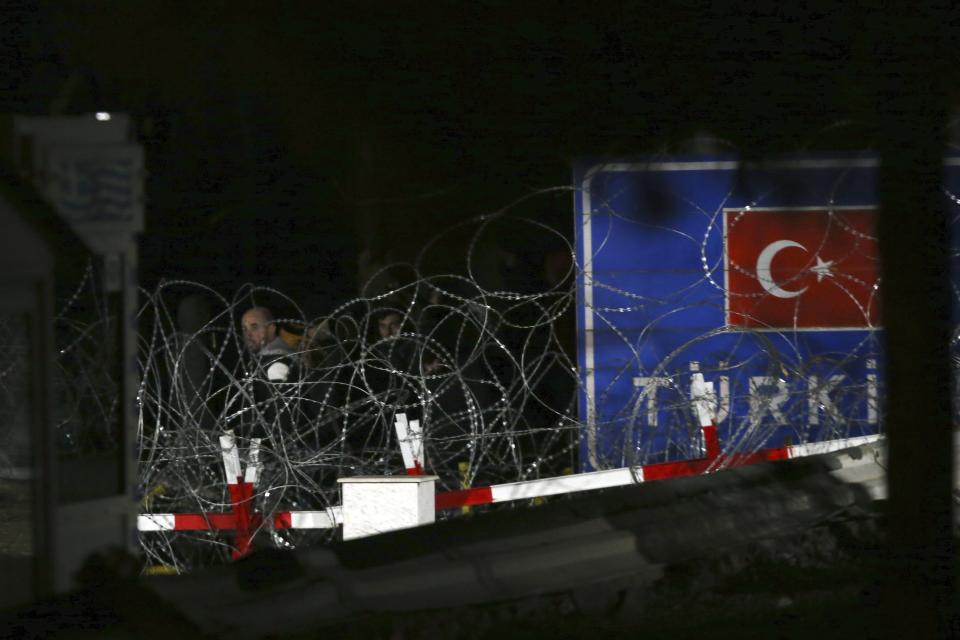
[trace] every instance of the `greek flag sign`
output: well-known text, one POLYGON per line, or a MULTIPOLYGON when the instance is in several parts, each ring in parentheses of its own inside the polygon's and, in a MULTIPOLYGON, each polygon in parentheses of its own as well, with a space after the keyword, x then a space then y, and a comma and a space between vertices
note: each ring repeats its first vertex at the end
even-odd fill
MULTIPOLYGON (((707 383, 711 412, 724 453, 748 453, 762 448, 873 434, 881 428, 882 361, 880 315, 882 291, 875 225, 878 159, 863 154, 784 157, 758 165, 746 165, 731 157, 669 157, 637 161, 584 160, 574 163, 576 249, 578 264, 578 342, 580 375, 581 469, 588 470, 698 457, 704 446, 691 401, 691 379, 699 373, 707 383)), ((959 212, 960 158, 948 158, 945 165, 944 203, 953 217, 959 212)))
POLYGON ((75 225, 119 226, 134 231, 141 231, 143 226, 143 151, 139 145, 127 144, 72 146, 54 146, 49 149, 46 167, 49 176, 45 189, 48 199, 65 219, 75 225))

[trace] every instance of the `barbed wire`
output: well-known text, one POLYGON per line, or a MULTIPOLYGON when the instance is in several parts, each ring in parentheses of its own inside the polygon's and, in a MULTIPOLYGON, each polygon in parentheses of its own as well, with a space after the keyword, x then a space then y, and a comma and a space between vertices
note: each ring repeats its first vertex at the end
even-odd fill
MULTIPOLYGON (((721 305, 727 285, 705 247, 723 233, 723 216, 715 205, 698 205, 707 229, 701 234, 685 234, 700 256, 701 280, 716 292, 717 300, 687 300, 684 290, 640 294, 601 274, 583 272, 569 238, 544 221, 519 215, 513 205, 435 234, 411 263, 384 265, 356 297, 321 316, 312 316, 277 288, 246 284, 227 296, 199 282, 172 279, 143 294, 139 318, 138 461, 144 513, 229 513, 232 502, 225 482, 219 436, 230 429, 244 451, 255 436, 261 438, 262 473, 254 500, 266 523, 276 511, 324 509, 339 503, 336 479, 349 475, 393 475, 406 473, 393 424, 398 412, 421 422, 427 471, 438 476, 438 491, 558 475, 586 468, 591 446, 598 447, 594 467, 613 467, 700 457, 704 446, 691 400, 691 376, 699 373, 716 386, 711 401, 725 454, 751 453, 768 446, 844 437, 882 428, 880 335, 871 331, 843 352, 812 352, 802 331, 767 331, 721 325, 691 336, 646 365, 658 331, 676 315, 697 305, 721 305), (578 289, 586 279, 624 301, 591 307, 596 328, 617 337, 623 349, 612 362, 615 372, 589 399, 574 341, 578 289), (489 237, 549 237, 548 252, 559 268, 512 287, 491 270, 489 237), (269 361, 249 352, 240 327, 241 316, 253 306, 269 306, 288 348, 289 376, 283 381, 268 382, 269 361), (461 271, 437 274, 426 270, 431 252, 459 247, 464 257, 461 271), (868 371, 862 378, 845 375, 850 366, 868 371), (631 381, 629 398, 614 389, 631 381), (380 321, 390 314, 392 326, 381 332, 380 321), (592 414, 579 405, 593 402, 592 414)), ((115 440, 105 425, 116 424, 118 388, 109 374, 106 332, 116 322, 89 272, 57 316, 60 366, 69 385, 58 426, 62 448, 107 447, 115 440)), ((230 537, 214 531, 163 531, 140 536, 148 563, 183 571, 230 558, 230 537)), ((260 543, 288 547, 325 542, 333 531, 276 531, 264 525, 260 543)), ((728 268, 751 272, 754 266, 734 264, 728 268)), ((493 271, 509 271, 500 258, 493 271)), ((569 188, 545 191, 570 195, 569 188)))
MULTIPOLYGON (((421 265, 442 242, 449 251, 451 229, 431 240, 412 264, 388 264, 371 277, 371 283, 390 282, 390 287, 364 286, 364 295, 348 301, 322 317, 308 317, 294 301, 274 288, 246 285, 226 297, 197 282, 170 281, 147 293, 139 319, 142 383, 139 393, 140 480, 148 512, 229 512, 230 500, 223 476, 219 436, 228 429, 236 433, 242 451, 258 436, 263 471, 257 486, 256 507, 264 515, 280 510, 320 510, 340 503, 336 479, 348 475, 390 475, 406 473, 392 423, 399 412, 421 423, 427 471, 438 476, 439 491, 573 471, 579 434, 575 400, 578 385, 571 341, 558 338, 555 323, 572 320, 574 293, 573 267, 547 286, 526 291, 484 288, 485 264, 478 264, 479 240, 503 215, 477 218, 465 248, 465 274, 421 275, 421 265), (247 350, 240 328, 241 315, 253 306, 269 306, 289 348, 290 375, 283 381, 266 383, 268 362, 247 350), (184 327, 184 312, 193 307, 197 325, 184 327), (392 314, 393 327, 381 331, 378 321, 392 314)), ((168 532, 141 538, 150 562, 183 569, 228 557, 229 546, 218 534, 206 532, 168 532)), ((281 547, 326 539, 331 533, 276 532, 271 529, 262 535, 281 547)), ((541 222, 529 219, 525 224, 551 235, 572 264, 572 248, 562 236, 541 222)))
MULTIPOLYGON (((468 222, 465 274, 422 275, 422 255, 451 235, 449 229, 432 240, 413 264, 385 266, 383 271, 405 274, 405 283, 348 301, 326 316, 310 318, 277 290, 247 284, 228 298, 190 281, 166 282, 147 296, 141 319, 143 382, 141 389, 141 481, 153 512, 216 512, 230 509, 220 464, 219 434, 230 428, 243 439, 254 433, 264 437, 265 472, 257 488, 260 511, 325 508, 339 503, 336 478, 348 475, 389 475, 405 473, 392 423, 397 412, 422 421, 427 472, 438 475, 439 491, 563 474, 578 468, 587 429, 596 429, 621 448, 602 457, 604 467, 701 456, 700 425, 691 407, 689 380, 694 369, 717 382, 716 412, 733 423, 723 449, 728 453, 749 453, 764 447, 784 424, 796 425, 786 439, 799 443, 810 439, 806 416, 812 402, 830 437, 845 437, 863 426, 862 401, 875 402, 876 391, 862 381, 823 378, 824 365, 842 368, 844 359, 877 358, 878 346, 872 336, 851 353, 828 360, 804 359, 803 350, 785 354, 764 332, 717 327, 664 355, 655 371, 644 371, 638 356, 656 327, 683 299, 674 291, 656 300, 622 291, 630 310, 667 308, 638 332, 620 324, 625 308, 593 307, 598 322, 619 335, 634 359, 620 363, 620 375, 657 379, 658 402, 651 412, 650 389, 639 385, 628 403, 596 390, 598 423, 588 426, 578 413, 577 400, 584 389, 569 337, 560 333, 573 324, 578 276, 572 243, 539 221, 513 217, 509 209, 468 222), (517 291, 482 286, 484 275, 473 268, 482 236, 524 226, 553 236, 567 264, 565 274, 537 290, 517 291), (298 311, 277 319, 278 325, 296 329, 291 345, 296 366, 289 381, 270 384, 265 396, 251 389, 266 376, 245 348, 238 329, 241 314, 255 304, 298 311), (188 333, 180 330, 171 303, 189 299, 206 301, 208 320, 188 333), (692 347, 721 337, 727 344, 715 364, 691 364, 692 347), (378 318, 396 313, 397 331, 379 334, 378 318), (761 356, 768 363, 761 377, 751 364, 761 356), (749 405, 746 415, 732 415, 731 407, 749 405), (802 388, 785 381, 804 380, 802 388)), ((151 560, 180 568, 192 566, 184 547, 224 558, 229 546, 215 533, 170 532, 142 537, 151 560)), ((325 535, 270 532, 275 544, 294 545, 325 535)), ((707 214, 712 226, 722 217, 707 214)), ((709 279, 716 265, 703 268, 709 279)), ((618 287, 596 280, 595 286, 618 287)))

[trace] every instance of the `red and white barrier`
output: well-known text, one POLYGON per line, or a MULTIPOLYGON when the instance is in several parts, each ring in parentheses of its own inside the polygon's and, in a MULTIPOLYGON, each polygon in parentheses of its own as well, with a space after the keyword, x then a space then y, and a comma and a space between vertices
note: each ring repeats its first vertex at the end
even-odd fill
MULTIPOLYGON (((397 414, 395 425, 407 476, 375 478, 345 478, 340 480, 342 485, 369 491, 376 489, 385 498, 390 492, 405 491, 406 487, 380 487, 420 476, 425 482, 417 484, 409 501, 412 509, 388 509, 373 495, 322 511, 291 511, 275 513, 270 526, 276 529, 305 529, 330 528, 353 521, 351 538, 433 522, 433 511, 559 495, 575 492, 624 486, 665 479, 704 474, 724 468, 749 465, 765 461, 782 460, 827 453, 878 441, 883 436, 873 435, 760 450, 752 453, 722 454, 715 424, 716 400, 711 383, 705 383, 702 374, 694 373, 690 398, 702 428, 704 456, 698 459, 658 463, 472 488, 435 494, 432 506, 423 493, 427 489, 432 494, 435 476, 424 476, 423 437, 418 421, 407 421, 406 414, 397 414)), ((170 531, 203 530, 234 531, 234 558, 248 553, 254 533, 265 525, 262 516, 252 510, 253 491, 259 476, 259 439, 252 440, 246 470, 242 468, 233 434, 229 431, 220 439, 232 510, 228 513, 144 514, 138 517, 139 531, 170 531)), ((401 506, 395 497, 389 499, 397 508, 401 506)))
MULTIPOLYGON (((138 530, 142 532, 157 531, 234 531, 234 547, 231 556, 235 559, 249 553, 255 533, 265 525, 262 515, 253 510, 254 491, 262 468, 259 458, 260 439, 253 438, 247 453, 247 466, 243 467, 233 431, 228 431, 219 438, 226 480, 231 502, 231 511, 227 513, 142 514, 138 516, 138 530)), ((270 524, 275 529, 302 529, 333 528, 342 522, 342 512, 339 506, 323 511, 291 511, 275 513, 270 524)))
MULTIPOLYGON (((178 531, 199 530, 230 531, 236 529, 236 516, 232 513, 196 513, 174 514, 147 513, 138 515, 138 530, 142 532, 155 531, 178 531)), ((334 528, 343 522, 341 506, 334 506, 322 511, 290 511, 278 512, 274 514, 272 525, 274 529, 323 529, 334 528)))
POLYGON ((789 459, 832 452, 877 441, 881 436, 873 435, 760 450, 753 453, 722 454, 715 422, 720 408, 712 383, 705 381, 702 373, 693 372, 691 384, 691 402, 701 427, 704 441, 704 457, 692 460, 658 463, 558 477, 494 485, 438 494, 436 500, 436 509, 441 510, 473 505, 488 504, 556 495, 573 492, 623 486, 657 480, 704 474, 719 469, 753 464, 765 461, 789 459))
POLYGON ((876 441, 882 436, 874 435, 762 450, 753 453, 721 455, 714 428, 708 427, 714 429, 712 433, 705 433, 706 450, 714 455, 694 460, 658 463, 542 479, 509 483, 442 493, 436 496, 436 509, 441 510, 473 505, 488 504, 556 495, 573 492, 622 486, 658 480, 704 474, 717 469, 748 465, 771 460, 783 460, 831 452, 876 441))

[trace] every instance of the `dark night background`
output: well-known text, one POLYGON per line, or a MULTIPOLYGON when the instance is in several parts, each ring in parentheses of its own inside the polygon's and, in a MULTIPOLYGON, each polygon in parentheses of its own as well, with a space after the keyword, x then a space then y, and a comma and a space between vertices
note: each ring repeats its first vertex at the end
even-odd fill
MULTIPOLYGON (((885 313, 891 374, 889 420, 891 524, 882 619, 911 637, 931 637, 953 596, 954 548, 949 522, 952 433, 943 426, 950 423, 945 225, 928 212, 942 199, 936 178, 957 93, 956 12, 946 3, 896 8, 853 2, 826 13, 799 1, 767 10, 717 8, 717 4, 432 3, 428 10, 411 4, 68 2, 33 5, 8 3, 2 15, 0 112, 26 114, 128 112, 136 118, 149 172, 146 232, 141 241, 141 283, 149 289, 162 278, 192 278, 229 293, 247 280, 285 290, 313 317, 356 295, 367 267, 413 256, 423 241, 448 224, 500 208, 535 189, 569 184, 570 160, 576 156, 681 151, 692 135, 707 131, 750 158, 803 149, 876 148, 882 159, 880 235, 884 266, 885 313)), ((534 214, 570 236, 572 221, 570 194, 536 200, 534 214)), ((498 248, 518 254, 521 267, 537 268, 536 253, 548 249, 505 234, 498 248)), ((463 249, 452 246, 437 268, 463 267, 463 249)))
MULTIPOLYGON (((721 13, 698 5, 638 6, 629 3, 492 5, 437 3, 428 11, 403 3, 254 3, 66 2, 13 8, 4 14, 3 58, 12 62, 0 96, 0 111, 33 114, 121 111, 134 115, 148 157, 147 226, 141 245, 141 283, 149 289, 161 278, 198 279, 228 294, 245 281, 282 288, 315 316, 353 296, 374 267, 397 260, 411 260, 426 238, 450 223, 500 208, 537 188, 569 184, 570 160, 577 155, 632 154, 676 148, 695 133, 710 132, 749 154, 871 142, 862 120, 871 100, 869 83, 859 81, 877 54, 856 11, 828 15, 803 7, 721 13), (825 127, 851 118, 862 122, 834 130, 825 127)), ((570 195, 537 199, 534 214, 572 236, 570 195)), ((463 249, 458 247, 437 269, 463 268, 463 249)), ((521 246, 520 266, 536 266, 538 257, 521 246)))

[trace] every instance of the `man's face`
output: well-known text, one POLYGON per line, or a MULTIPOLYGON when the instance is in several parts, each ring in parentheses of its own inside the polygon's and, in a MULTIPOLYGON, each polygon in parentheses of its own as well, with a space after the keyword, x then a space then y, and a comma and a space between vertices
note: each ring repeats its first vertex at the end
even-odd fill
POLYGON ((254 354, 258 353, 262 347, 275 338, 276 330, 274 325, 268 322, 263 313, 255 309, 251 309, 242 316, 241 322, 245 344, 248 350, 254 354))
POLYGON ((388 313, 378 321, 378 327, 379 334, 382 338, 386 339, 386 338, 399 335, 401 331, 402 319, 400 315, 396 313, 388 313))

